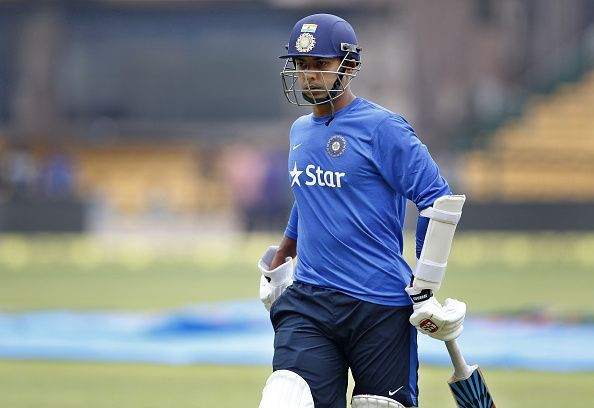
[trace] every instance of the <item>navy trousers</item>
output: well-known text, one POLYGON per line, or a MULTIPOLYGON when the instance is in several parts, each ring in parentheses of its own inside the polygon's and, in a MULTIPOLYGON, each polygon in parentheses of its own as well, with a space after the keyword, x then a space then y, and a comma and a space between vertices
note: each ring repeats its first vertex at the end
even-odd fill
POLYGON ((306 380, 312 392, 316 408, 345 408, 348 373, 350 367, 355 382, 354 395, 367 394, 389 397, 408 407, 417 406, 418 387, 417 382, 418 363, 416 329, 407 321, 412 312, 412 306, 397 307, 380 305, 360 300, 339 292, 295 281, 274 303, 270 312, 272 324, 275 330, 273 370, 285 369, 295 372, 306 380))

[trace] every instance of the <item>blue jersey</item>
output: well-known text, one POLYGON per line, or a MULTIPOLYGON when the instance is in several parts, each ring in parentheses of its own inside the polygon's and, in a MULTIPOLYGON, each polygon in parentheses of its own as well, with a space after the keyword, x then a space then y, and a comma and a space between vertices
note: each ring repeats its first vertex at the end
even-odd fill
POLYGON ((291 128, 288 164, 289 178, 295 198, 295 202, 285 234, 297 241, 298 262, 294 280, 339 291, 359 299, 383 305, 403 306, 412 303, 404 289, 411 281, 412 271, 402 256, 403 242, 403 226, 407 198, 415 203, 419 209, 429 207, 438 197, 451 193, 447 182, 441 177, 437 166, 410 126, 402 117, 364 99, 356 98, 351 104, 335 113, 334 119, 326 126, 327 117, 303 116, 296 120, 291 128))

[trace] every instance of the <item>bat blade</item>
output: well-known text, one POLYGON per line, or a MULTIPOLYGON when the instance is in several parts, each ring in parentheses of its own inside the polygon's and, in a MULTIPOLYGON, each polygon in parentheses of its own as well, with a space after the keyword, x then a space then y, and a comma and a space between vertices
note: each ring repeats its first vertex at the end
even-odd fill
POLYGON ((458 408, 496 408, 489 390, 481 372, 477 365, 467 367, 470 369, 470 374, 465 378, 461 378, 454 376, 448 381, 449 386, 456 402, 458 408))

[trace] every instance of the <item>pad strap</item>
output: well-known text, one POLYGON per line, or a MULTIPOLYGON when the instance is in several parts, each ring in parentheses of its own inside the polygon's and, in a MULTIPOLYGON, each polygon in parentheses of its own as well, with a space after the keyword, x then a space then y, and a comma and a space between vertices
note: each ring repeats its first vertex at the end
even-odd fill
POLYGON ((414 276, 423 280, 430 282, 437 283, 441 283, 445 275, 446 270, 447 266, 447 262, 444 264, 435 263, 428 260, 418 259, 413 272, 414 276))
POLYGON ((433 207, 428 207, 423 210, 420 213, 421 216, 429 218, 433 220, 439 221, 450 224, 457 225, 461 217, 462 212, 453 212, 437 209, 433 207))

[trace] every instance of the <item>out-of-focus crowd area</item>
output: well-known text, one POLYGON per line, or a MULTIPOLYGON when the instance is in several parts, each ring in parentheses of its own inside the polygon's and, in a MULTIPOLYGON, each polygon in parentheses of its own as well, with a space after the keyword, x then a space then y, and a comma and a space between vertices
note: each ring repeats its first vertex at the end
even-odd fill
MULTIPOLYGON (((353 85, 355 93, 403 115, 413 125, 457 193, 466 193, 477 212, 469 225, 477 228, 494 210, 513 219, 541 205, 549 205, 541 213, 571 211, 569 203, 584 211, 594 200, 594 3, 587 0, 455 0, 449 1, 355 0, 226 0, 2 0, 0 8, 0 231, 114 231, 131 226, 180 231, 189 226, 196 234, 206 230, 282 231, 292 202, 286 163, 289 127, 295 118, 308 111, 288 104, 282 96, 279 58, 294 23, 307 14, 322 12, 336 13, 353 23, 363 50, 363 68, 353 85)), ((521 228, 536 228, 538 217, 521 228)))

